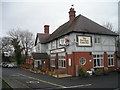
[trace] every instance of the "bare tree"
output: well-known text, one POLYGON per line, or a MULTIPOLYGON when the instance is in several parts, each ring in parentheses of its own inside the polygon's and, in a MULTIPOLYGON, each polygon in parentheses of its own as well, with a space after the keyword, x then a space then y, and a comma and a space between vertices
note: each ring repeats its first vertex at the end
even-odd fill
POLYGON ((26 57, 27 55, 28 57, 28 53, 32 51, 34 44, 33 38, 33 34, 31 32, 27 31, 22 31, 20 35, 21 47, 22 47, 26 57))
POLYGON ((103 24, 104 27, 112 31, 113 31, 113 27, 112 23, 108 22, 107 22, 103 24))
MULTIPOLYGON (((120 59, 120 36, 116 38, 116 46, 117 50, 115 51, 117 51, 117 55, 120 59)), ((112 23, 108 22, 102 25, 104 26, 104 27, 112 31, 113 31, 113 27, 112 23)), ((114 32, 117 33, 119 36, 119 31, 117 32, 118 31, 114 32)))
POLYGON ((25 55, 27 58, 28 54, 32 49, 34 45, 33 36, 34 35, 30 32, 26 30, 23 30, 19 28, 15 30, 15 29, 10 30, 8 33, 8 34, 12 41, 12 44, 14 47, 16 55, 16 59, 17 57, 21 58, 18 56, 22 56, 20 55, 21 53, 25 54, 25 55))
POLYGON ((2 37, 1 44, 0 46, 2 47, 0 49, 4 52, 11 51, 12 50, 11 47, 12 49, 11 43, 11 39, 8 37, 2 37))

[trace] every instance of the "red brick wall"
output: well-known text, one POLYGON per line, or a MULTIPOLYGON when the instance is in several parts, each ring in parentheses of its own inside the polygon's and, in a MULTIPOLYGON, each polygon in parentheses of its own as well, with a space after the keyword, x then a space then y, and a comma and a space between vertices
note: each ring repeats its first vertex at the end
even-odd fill
POLYGON ((90 70, 93 66, 93 59, 92 61, 93 58, 91 53, 89 52, 76 52, 75 55, 76 59, 75 57, 75 64, 79 66, 80 67, 87 68, 85 69, 90 70), (86 64, 85 65, 81 65, 80 62, 80 58, 83 57, 86 59, 86 64), (89 60, 92 60, 90 63, 89 60))
MULTIPOLYGON (((94 65, 92 53, 90 52, 74 52, 70 54, 66 54, 66 68, 61 68, 57 69, 60 70, 62 72, 66 72, 66 73, 71 75, 74 76, 76 75, 76 65, 78 65, 78 71, 80 67, 86 68, 87 70, 91 70, 89 69, 93 68, 93 63, 94 65), (80 62, 80 58, 83 57, 86 59, 86 64, 85 65, 81 65, 80 62), (68 59, 70 58, 72 63, 70 67, 68 64, 68 59), (91 63, 90 61, 91 59, 91 63)), ((117 61, 116 52, 114 55, 114 66, 112 67, 108 67, 108 54, 105 52, 104 53, 104 67, 107 67, 109 68, 109 71, 114 70, 114 68, 117 68, 117 61)), ((103 67, 101 68, 98 69, 103 69, 103 67)))
POLYGON ((33 62, 33 60, 27 59, 26 60, 27 65, 28 64, 32 64, 33 62))
POLYGON ((76 75, 76 65, 78 65, 78 71, 80 67, 86 68, 87 70, 91 70, 89 69, 93 68, 93 63, 92 56, 90 52, 75 52, 71 54, 66 55, 69 57, 67 57, 67 61, 68 63, 68 59, 71 58, 72 62, 72 66, 68 66, 67 70, 68 74, 70 74, 74 76, 76 75), (86 59, 86 64, 85 65, 81 65, 80 62, 80 58, 83 57, 86 59), (90 59, 91 61, 92 62, 89 61, 90 59))
POLYGON ((74 54, 73 53, 71 54, 67 54, 66 62, 67 62, 66 64, 67 68, 67 73, 74 76, 75 74, 74 70, 75 72, 75 65, 74 58, 74 54), (71 60, 71 64, 72 62, 71 66, 68 66, 68 60, 70 57, 71 60))
MULTIPOLYGON (((93 57, 91 53, 92 52, 74 52, 71 54, 67 54, 66 59, 66 63, 67 61, 66 65, 68 67, 66 67, 67 69, 67 73, 74 76, 76 75, 76 65, 78 65, 78 68, 82 67, 88 69, 86 70, 91 70, 89 69, 93 68, 93 62, 94 64, 93 59, 93 57), (86 64, 85 65, 81 65, 80 62, 80 58, 83 57, 86 59, 86 64), (71 58, 72 62, 72 66, 68 66, 68 59, 71 58), (92 62, 89 61, 90 59, 91 61, 92 62)), ((114 70, 114 68, 117 68, 117 60, 116 53, 114 53, 114 66, 110 67, 108 65, 108 55, 105 51, 104 54, 104 67, 108 67, 109 68, 109 72, 110 71, 114 70)), ((98 69, 102 69, 104 68, 100 68, 98 69)))

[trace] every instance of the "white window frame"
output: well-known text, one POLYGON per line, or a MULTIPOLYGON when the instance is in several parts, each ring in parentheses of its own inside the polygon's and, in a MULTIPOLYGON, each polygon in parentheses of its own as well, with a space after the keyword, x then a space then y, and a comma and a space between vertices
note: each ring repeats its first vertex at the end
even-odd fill
POLYGON ((59 68, 66 68, 66 59, 65 59, 65 56, 62 56, 62 58, 60 58, 60 56, 58 57, 58 60, 59 60, 58 66, 59 68), (63 58, 64 57, 64 58, 63 58))
POLYGON ((94 43, 96 44, 100 44, 101 42, 101 37, 99 36, 94 36, 94 43))
POLYGON ((104 54, 97 54, 93 54, 93 67, 96 68, 104 67, 104 54), (99 59, 99 64, 101 65, 98 65, 98 61, 99 59), (94 65, 95 63, 96 60, 96 66, 94 65), (99 57, 97 56, 99 55, 99 57), (94 57, 95 56, 97 57, 94 57))
POLYGON ((114 66, 114 54, 108 54, 108 66, 110 67, 114 66), (109 63, 110 61, 110 65, 109 63), (113 63, 113 64, 112 65, 112 63, 113 63))
POLYGON ((56 43, 57 42, 53 41, 51 43, 51 49, 55 49, 56 45, 56 43))
POLYGON ((86 59, 83 57, 82 56, 79 60, 79 61, 81 65, 85 65, 86 63, 86 59), (84 59, 84 64, 83 61, 81 63, 81 59, 84 59))

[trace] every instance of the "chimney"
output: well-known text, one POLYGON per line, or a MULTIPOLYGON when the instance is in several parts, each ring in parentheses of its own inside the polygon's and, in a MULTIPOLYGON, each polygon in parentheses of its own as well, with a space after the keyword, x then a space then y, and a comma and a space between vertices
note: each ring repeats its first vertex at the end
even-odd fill
POLYGON ((70 21, 74 20, 76 11, 74 11, 74 8, 70 8, 69 15, 69 19, 70 21))
POLYGON ((49 25, 44 25, 44 34, 49 34, 49 25))

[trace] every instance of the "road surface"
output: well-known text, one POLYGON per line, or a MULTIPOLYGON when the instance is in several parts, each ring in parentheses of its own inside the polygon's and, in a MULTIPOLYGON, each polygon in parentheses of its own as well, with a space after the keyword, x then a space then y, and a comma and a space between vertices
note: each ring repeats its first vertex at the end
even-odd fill
POLYGON ((18 68, 3 68, 2 71, 2 76, 3 78, 11 87, 16 88, 26 88, 32 90, 41 90, 42 88, 42 90, 46 89, 44 90, 51 89, 59 89, 63 88, 67 89, 76 88, 93 88, 91 89, 101 88, 101 90, 103 90, 103 88, 107 88, 111 90, 117 90, 118 88, 119 83, 119 79, 118 79, 120 75, 120 74, 116 73, 118 72, 113 72, 108 75, 99 76, 95 77, 95 76, 85 78, 81 77, 75 77, 61 78, 57 78, 46 75, 39 74, 28 71, 18 68))

